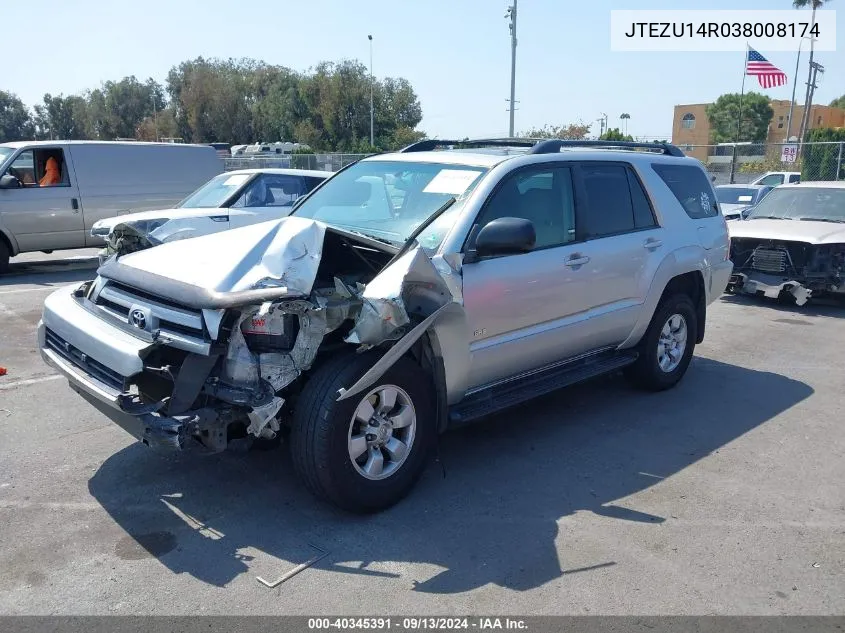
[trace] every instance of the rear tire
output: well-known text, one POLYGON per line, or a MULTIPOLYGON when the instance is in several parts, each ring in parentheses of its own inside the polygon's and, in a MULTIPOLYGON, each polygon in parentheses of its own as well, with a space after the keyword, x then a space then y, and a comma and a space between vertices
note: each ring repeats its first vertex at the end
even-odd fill
POLYGON ((677 294, 664 299, 659 305, 639 346, 639 357, 635 363, 626 368, 625 375, 635 387, 650 391, 661 391, 675 386, 685 374, 693 354, 698 328, 695 306, 690 298, 683 294, 677 294))
POLYGON ((350 388, 379 358, 374 353, 341 356, 316 369, 304 387, 294 412, 290 440, 294 468, 311 492, 343 509, 354 512, 372 512, 387 508, 405 497, 424 469, 426 458, 435 436, 435 398, 430 376, 409 357, 401 358, 371 387, 347 400, 337 402, 337 391, 343 387, 350 388))
POLYGON ((1 238, 0 241, 0 274, 8 272, 9 266, 10 253, 7 246, 1 238))

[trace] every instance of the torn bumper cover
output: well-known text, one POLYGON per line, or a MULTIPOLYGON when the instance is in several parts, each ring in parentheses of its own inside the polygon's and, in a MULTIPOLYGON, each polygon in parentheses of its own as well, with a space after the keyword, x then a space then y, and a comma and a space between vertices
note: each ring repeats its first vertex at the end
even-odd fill
POLYGON ((794 279, 784 279, 778 276, 754 272, 756 273, 734 273, 731 277, 727 287, 727 291, 752 295, 760 295, 770 298, 776 299, 784 295, 793 295, 796 305, 801 306, 808 301, 813 291, 794 279))

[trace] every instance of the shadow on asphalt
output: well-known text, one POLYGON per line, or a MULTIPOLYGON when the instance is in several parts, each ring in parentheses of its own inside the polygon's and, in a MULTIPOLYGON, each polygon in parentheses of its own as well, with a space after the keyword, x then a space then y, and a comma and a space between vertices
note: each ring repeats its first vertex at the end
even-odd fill
POLYGON ((804 306, 798 306, 781 302, 776 299, 746 295, 723 294, 720 301, 728 304, 763 307, 773 311, 796 316, 823 316, 845 318, 845 298, 829 297, 823 297, 811 299, 804 306))
POLYGON ((313 555, 309 542, 331 552, 314 567, 335 572, 395 578, 401 587, 434 594, 463 592, 492 583, 515 590, 529 590, 571 573, 613 573, 616 560, 583 561, 583 552, 575 550, 577 524, 558 521, 577 512, 591 512, 611 520, 657 525, 665 520, 620 500, 667 479, 812 395, 810 386, 783 376, 696 357, 684 381, 676 389, 652 395, 631 390, 619 377, 607 377, 565 390, 442 437, 438 456, 409 497, 389 511, 366 517, 344 514, 311 497, 296 483, 287 450, 194 458, 165 457, 135 443, 106 460, 89 481, 89 491, 129 536, 124 536, 175 573, 185 573, 209 585, 224 586, 246 572, 271 580, 313 555), (399 573, 391 562, 425 563, 436 567, 411 567, 414 578, 399 573))
POLYGON ((6 286, 30 284, 35 285, 51 285, 59 283, 73 283, 79 281, 84 281, 95 277, 99 259, 95 256, 60 260, 21 261, 17 263, 14 259, 10 261, 8 273, 0 275, 0 287, 6 286))

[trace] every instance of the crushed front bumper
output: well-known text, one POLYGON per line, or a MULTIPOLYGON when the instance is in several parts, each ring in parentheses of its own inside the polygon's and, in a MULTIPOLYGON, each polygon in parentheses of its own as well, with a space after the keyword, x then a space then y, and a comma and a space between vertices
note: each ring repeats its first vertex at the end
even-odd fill
POLYGON ((226 447, 226 428, 219 422, 216 412, 210 409, 194 410, 178 416, 168 416, 158 413, 164 404, 148 405, 139 402, 138 398, 124 387, 132 376, 143 370, 142 355, 151 344, 109 326, 85 309, 74 297, 75 287, 67 287, 54 292, 45 302, 44 312, 37 329, 38 346, 42 359, 66 378, 71 388, 102 413, 144 444, 156 449, 173 451, 194 448, 217 451, 226 447), (193 437, 202 437, 202 443, 194 441, 193 437))
POLYGON ((756 273, 733 273, 726 289, 731 292, 763 296, 776 299, 786 294, 794 296, 796 306, 803 306, 812 295, 813 291, 794 279, 786 279, 773 275, 756 273))

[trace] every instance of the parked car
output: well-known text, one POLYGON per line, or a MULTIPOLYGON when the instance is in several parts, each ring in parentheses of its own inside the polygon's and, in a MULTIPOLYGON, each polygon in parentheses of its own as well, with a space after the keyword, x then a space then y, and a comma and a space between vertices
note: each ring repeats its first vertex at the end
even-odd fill
POLYGON ((761 201, 774 187, 766 185, 747 185, 729 184, 717 186, 715 190, 720 209, 726 220, 735 220, 743 218, 743 213, 761 201))
POLYGON ((128 214, 101 220, 95 223, 91 230, 91 235, 106 242, 106 247, 100 254, 100 263, 113 254, 123 255, 163 243, 213 233, 282 217, 288 214, 294 202, 331 176, 332 172, 289 169, 250 169, 226 172, 213 178, 173 208, 128 214))
POLYGON ((203 183, 223 170, 223 164, 212 147, 205 145, 127 142, 52 141, 31 142, 0 143, 0 272, 6 270, 10 257, 26 252, 82 248, 102 245, 102 239, 89 233, 96 220, 122 213, 173 206, 203 183))
POLYGON ((166 450, 203 449, 211 452, 288 433, 295 469, 311 491, 348 510, 369 511, 387 507, 406 495, 420 473, 436 434, 567 385, 620 369, 640 388, 660 391, 674 386, 686 372, 696 344, 704 339, 707 306, 722 294, 731 273, 726 223, 718 210, 714 190, 699 162, 667 144, 613 142, 501 140, 461 142, 462 149, 433 151, 450 141, 421 141, 400 152, 370 156, 342 170, 297 203, 289 217, 149 249, 106 261, 94 280, 54 292, 46 300, 37 336, 41 354, 83 398, 148 446, 166 450), (401 204, 386 189, 387 180, 402 189, 401 204), (472 152, 493 146, 502 152, 472 152))
POLYGON ((778 186, 750 211, 745 222, 730 222, 731 256, 735 269, 728 286, 728 291, 784 299, 803 305, 808 299, 822 295, 845 297, 845 182, 815 181, 793 185, 778 186))
POLYGON ((768 185, 773 187, 783 184, 792 184, 799 183, 801 176, 800 172, 780 171, 773 172, 768 172, 751 182, 752 185, 768 185))

